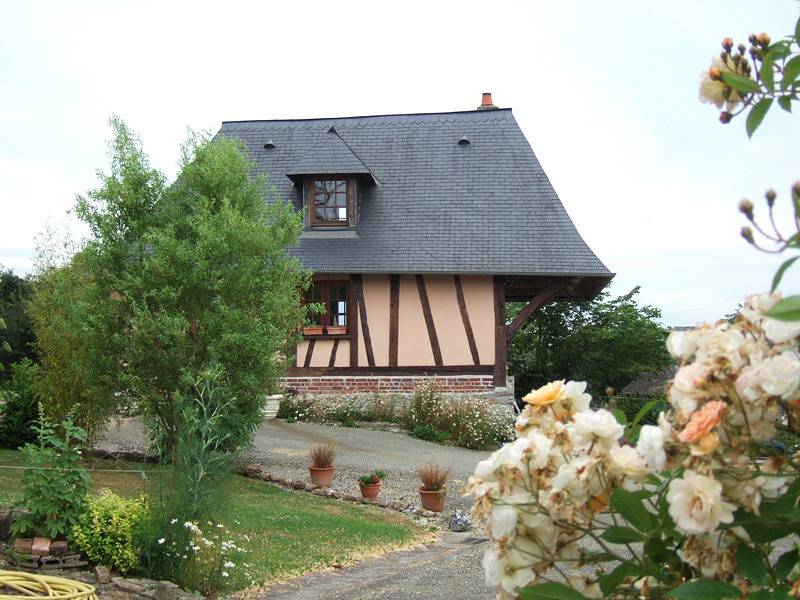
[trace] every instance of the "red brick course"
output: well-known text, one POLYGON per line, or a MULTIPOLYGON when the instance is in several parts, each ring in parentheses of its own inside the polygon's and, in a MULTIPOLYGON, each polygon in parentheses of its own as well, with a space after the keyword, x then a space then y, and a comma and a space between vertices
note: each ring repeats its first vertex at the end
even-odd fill
POLYGON ((304 394, 389 393, 411 393, 420 383, 434 379, 438 390, 445 393, 469 393, 492 392, 494 388, 492 375, 460 375, 458 376, 341 376, 299 377, 286 377, 281 380, 282 386, 304 394))

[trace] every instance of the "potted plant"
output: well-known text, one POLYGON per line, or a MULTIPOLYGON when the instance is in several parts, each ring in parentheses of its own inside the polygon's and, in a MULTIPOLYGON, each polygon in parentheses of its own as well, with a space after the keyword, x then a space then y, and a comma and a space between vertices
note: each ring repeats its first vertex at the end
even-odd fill
POLYGON ((416 471, 422 482, 419 491, 422 507, 427 510, 435 512, 442 512, 444 507, 444 500, 447 493, 446 482, 450 475, 451 469, 446 469, 436 464, 431 463, 422 466, 416 471))
POLYGON ((373 470, 373 471, 359 478, 359 486, 363 498, 370 501, 375 501, 380 491, 382 479, 385 478, 385 473, 381 470, 373 470))
POLYGON ((328 326, 326 329, 328 335, 342 335, 346 334, 347 330, 347 326, 340 326, 328 326))
POLYGON ((318 444, 313 447, 309 453, 311 463, 309 467, 311 482, 320 487, 325 488, 331 485, 335 470, 334 463, 335 451, 332 445, 328 444, 318 444))
POLYGON ((319 325, 312 325, 304 327, 303 331, 304 335, 310 336, 311 335, 322 335, 323 331, 323 327, 319 325))
POLYGON ((277 416, 283 396, 282 394, 272 394, 267 396, 266 396, 262 410, 263 417, 269 419, 273 419, 277 416))

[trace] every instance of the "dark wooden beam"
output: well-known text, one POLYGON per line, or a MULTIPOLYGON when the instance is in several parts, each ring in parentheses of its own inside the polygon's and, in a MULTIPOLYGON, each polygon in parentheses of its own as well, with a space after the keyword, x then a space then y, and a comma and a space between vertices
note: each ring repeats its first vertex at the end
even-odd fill
POLYGON ((423 314, 427 329, 430 343, 433 354, 435 365, 442 366, 443 364, 441 352, 429 301, 424 280, 424 276, 420 274, 416 274, 415 276, 423 312, 423 314))
POLYGON ((506 328, 506 336, 507 342, 510 342, 517 332, 531 316, 534 312, 551 301, 564 287, 560 285, 551 285, 542 290, 523 308, 506 328))
POLYGON ((495 336, 495 354, 493 375, 495 387, 504 387, 507 383, 506 360, 507 341, 506 334, 505 288, 505 276, 494 276, 494 304, 495 336))
POLYGON ((300 377, 321 376, 343 376, 347 375, 362 376, 410 376, 415 375, 426 376, 479 375, 492 375, 494 366, 490 365, 452 365, 435 367, 429 366, 411 366, 385 367, 381 366, 373 367, 332 367, 290 368, 287 375, 300 377))
POLYGON ((335 366, 336 356, 339 344, 339 339, 334 339, 332 347, 331 355, 329 361, 329 367, 332 368, 335 366))
POLYGON ((357 299, 359 315, 367 360, 369 366, 374 367, 375 363, 369 327, 366 307, 364 297, 362 275, 356 275, 355 278, 357 299))
POLYGON ((398 362, 399 328, 399 302, 400 276, 395 274, 389 275, 390 291, 390 308, 389 335, 389 366, 397 366, 398 362))
POLYGON ((348 290, 347 324, 350 335, 349 350, 349 363, 350 367, 358 367, 358 344, 359 340, 358 327, 358 316, 357 301, 358 295, 356 291, 357 287, 356 282, 356 275, 351 275, 348 290))
POLYGON ((304 358, 304 368, 310 367, 313 351, 315 346, 316 340, 311 339, 308 343, 306 354, 304 358))
POLYGON ((457 300, 470 350, 473 362, 476 366, 480 364, 480 360, 477 346, 471 325, 465 301, 460 275, 453 275, 457 300))

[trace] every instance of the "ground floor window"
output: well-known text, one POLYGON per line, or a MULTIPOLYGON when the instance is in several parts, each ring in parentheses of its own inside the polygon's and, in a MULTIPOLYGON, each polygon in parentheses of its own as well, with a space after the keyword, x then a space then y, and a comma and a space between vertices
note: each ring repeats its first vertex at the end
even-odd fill
POLYGON ((307 335, 342 335, 347 333, 348 281, 315 281, 310 289, 306 292, 305 302, 321 304, 326 311, 322 314, 315 314, 309 316, 311 323, 303 332, 307 335))

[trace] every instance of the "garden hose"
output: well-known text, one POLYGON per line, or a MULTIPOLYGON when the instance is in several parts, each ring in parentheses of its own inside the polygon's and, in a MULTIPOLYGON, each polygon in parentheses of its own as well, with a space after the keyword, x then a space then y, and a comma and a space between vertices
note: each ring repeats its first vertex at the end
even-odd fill
POLYGON ((19 600, 25 598, 38 598, 42 597, 75 600, 97 600, 96 590, 94 586, 65 578, 12 571, 0 570, 0 600, 19 600), (4 587, 16 591, 19 595, 4 594, 4 587))

